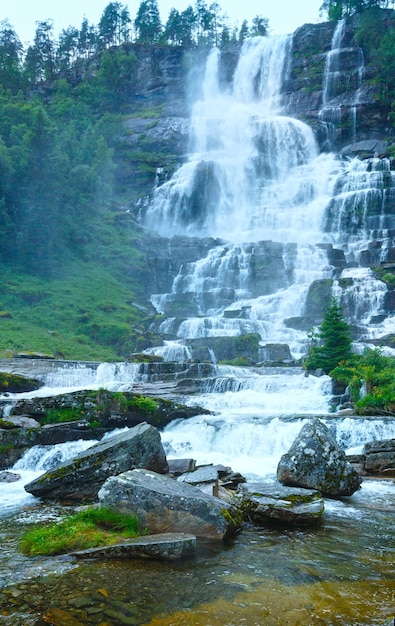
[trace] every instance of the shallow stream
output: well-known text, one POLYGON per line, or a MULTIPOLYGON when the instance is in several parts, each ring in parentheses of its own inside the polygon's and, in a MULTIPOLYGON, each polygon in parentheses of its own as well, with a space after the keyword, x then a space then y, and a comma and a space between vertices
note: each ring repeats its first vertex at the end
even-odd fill
POLYGON ((180 562, 168 563, 145 561, 89 561, 77 563, 65 557, 27 559, 17 551, 16 537, 35 520, 52 519, 65 510, 36 504, 26 504, 21 510, 0 520, 1 550, 1 571, 6 572, 0 597, 0 624, 15 626, 50 624, 69 626, 84 624, 115 626, 126 624, 157 626, 225 626, 316 625, 381 626, 395 614, 395 486, 393 481, 366 480, 359 492, 341 501, 327 500, 323 525, 313 530, 245 529, 229 544, 199 544, 197 556, 180 562))

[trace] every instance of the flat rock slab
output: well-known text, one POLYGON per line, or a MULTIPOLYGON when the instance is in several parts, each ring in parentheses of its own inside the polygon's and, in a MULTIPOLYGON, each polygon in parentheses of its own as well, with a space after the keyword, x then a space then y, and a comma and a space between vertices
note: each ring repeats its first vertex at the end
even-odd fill
POLYGON ((196 536, 182 533, 161 533, 163 534, 151 535, 132 539, 127 542, 104 547, 100 547, 72 552, 71 555, 77 558, 150 558, 162 560, 174 560, 191 556, 196 553, 196 536))
POLYGON ((320 492, 313 490, 283 486, 278 483, 247 483, 239 487, 239 491, 236 497, 241 499, 242 508, 245 513, 245 519, 257 525, 262 525, 269 521, 274 521, 282 524, 296 526, 313 526, 320 521, 324 512, 324 501, 320 492))
POLYGON ((185 482, 194 485, 199 485, 203 483, 211 483, 217 481, 219 477, 218 466, 213 466, 204 466, 200 467, 194 471, 189 471, 181 475, 178 479, 181 482, 185 482))

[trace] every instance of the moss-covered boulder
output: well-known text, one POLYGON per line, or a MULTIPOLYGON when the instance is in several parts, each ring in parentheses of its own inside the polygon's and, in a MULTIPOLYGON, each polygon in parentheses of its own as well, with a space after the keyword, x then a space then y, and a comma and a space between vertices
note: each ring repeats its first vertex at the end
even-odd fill
POLYGON ((315 525, 321 521, 324 510, 324 501, 321 494, 317 490, 304 489, 292 487, 286 487, 278 483, 247 483, 240 485, 238 492, 234 497, 243 512, 245 520, 259 526, 263 526, 269 523, 275 523, 287 526, 301 526, 306 527, 315 525))
MULTIPOLYGON (((94 428, 109 430, 117 427, 132 426, 142 422, 146 422, 163 429, 171 420, 190 417, 205 411, 197 407, 189 407, 165 398, 154 398, 141 394, 130 392, 114 392, 103 389, 98 390, 87 390, 58 395, 52 397, 27 399, 18 401, 12 410, 12 415, 25 415, 34 418, 42 424, 55 424, 65 422, 84 422, 94 428)), ((158 364, 159 367, 165 368, 172 364, 158 364)), ((147 369, 153 364, 147 364, 147 369)))
POLYGON ((35 379, 22 376, 10 373, 0 372, 0 393, 6 393, 4 392, 15 393, 19 393, 28 392, 39 389, 43 383, 35 379))
POLYGON ((104 484, 99 493, 99 499, 102 504, 126 512, 132 511, 136 514, 141 526, 147 529, 149 533, 176 532, 189 533, 205 539, 220 540, 233 534, 240 529, 242 520, 241 512, 235 507, 211 495, 206 494, 196 487, 153 472, 142 470, 134 470, 109 478, 104 484))
POLYGON ((25 486, 26 491, 38 497, 64 502, 90 502, 95 501, 99 490, 107 478, 135 468, 144 468, 159 472, 166 472, 168 468, 166 457, 161 441, 159 431, 145 422, 129 430, 113 436, 92 446, 75 457, 63 463, 54 470, 50 470, 25 486))
POLYGON ((330 431, 323 422, 318 419, 314 419, 304 425, 288 452, 281 457, 277 470, 277 477, 280 482, 286 485, 318 490, 322 493, 334 497, 349 496, 359 489, 362 481, 357 471, 347 460, 345 454, 330 431))

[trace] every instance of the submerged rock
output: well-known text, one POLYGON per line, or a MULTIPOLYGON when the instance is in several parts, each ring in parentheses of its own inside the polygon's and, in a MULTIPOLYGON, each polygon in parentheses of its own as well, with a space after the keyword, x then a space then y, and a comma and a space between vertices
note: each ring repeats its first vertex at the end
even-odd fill
POLYGON ((278 483, 260 483, 247 483, 240 486, 235 498, 243 512, 245 520, 256 525, 264 525, 269 521, 288 525, 311 526, 317 524, 321 519, 324 512, 324 501, 319 491, 282 486, 278 483))
POLYGON ((21 475, 20 474, 8 471, 0 471, 0 483, 10 483, 15 482, 21 479, 21 475))
POLYGON ((76 551, 71 554, 77 558, 151 558, 161 560, 175 560, 196 554, 196 536, 182 533, 161 533, 163 534, 152 535, 135 538, 122 543, 111 545, 76 551))
POLYGON ((298 436, 287 453, 281 457, 277 470, 277 477, 280 482, 286 485, 318 490, 327 496, 350 496, 359 488, 362 481, 358 473, 347 460, 345 454, 327 427, 318 419, 314 419, 303 426, 298 436))
POLYGON ((81 502, 95 501, 99 490, 108 477, 139 467, 153 470, 157 472, 165 472, 168 468, 165 454, 161 441, 159 431, 153 426, 143 423, 126 432, 111 437, 94 445, 73 458, 63 463, 55 469, 47 472, 25 486, 25 490, 36 496, 60 501, 81 502))
POLYGON ((233 534, 241 528, 241 513, 234 507, 229 504, 203 492, 198 488, 151 471, 138 469, 108 478, 99 492, 99 500, 102 505, 111 506, 121 511, 136 514, 141 528, 147 529, 149 533, 180 532, 192 534, 202 538, 220 540, 233 534))

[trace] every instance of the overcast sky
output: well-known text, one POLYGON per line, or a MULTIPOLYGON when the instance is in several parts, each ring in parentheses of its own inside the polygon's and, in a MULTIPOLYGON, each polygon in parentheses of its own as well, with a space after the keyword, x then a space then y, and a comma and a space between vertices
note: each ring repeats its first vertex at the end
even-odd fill
MULTIPOLYGON (((33 40, 36 25, 36 21, 53 20, 55 36, 70 25, 79 28, 84 16, 92 23, 97 26, 104 8, 108 5, 110 0, 0 0, 0 21, 7 18, 24 44, 33 40)), ((250 22, 254 16, 259 15, 269 18, 269 23, 273 34, 291 33, 299 26, 305 23, 315 23, 319 21, 319 9, 323 0, 217 0, 222 9, 228 15, 233 25, 237 22, 239 26, 245 18, 250 22)), ((166 22, 169 12, 172 7, 182 11, 189 5, 194 6, 196 0, 158 0, 162 23, 166 22)), ((121 3, 128 7, 131 17, 135 18, 141 0, 125 1, 121 3)), ((212 0, 207 0, 208 7, 212 0)))

